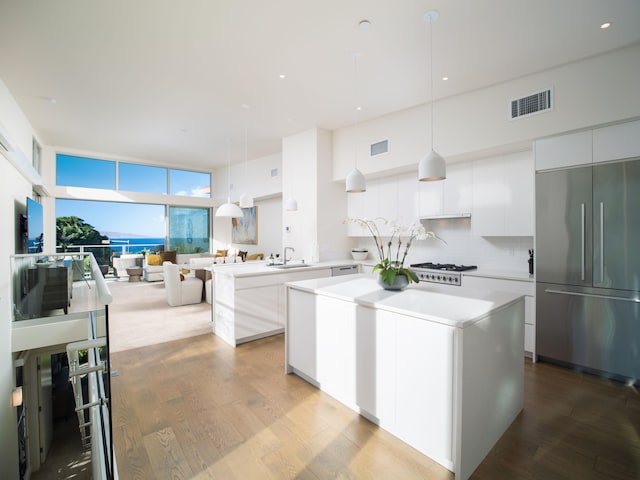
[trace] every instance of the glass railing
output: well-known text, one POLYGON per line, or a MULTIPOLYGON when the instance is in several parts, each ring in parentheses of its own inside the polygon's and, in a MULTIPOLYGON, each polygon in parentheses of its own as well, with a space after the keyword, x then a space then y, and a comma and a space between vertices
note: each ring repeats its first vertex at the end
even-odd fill
POLYGON ((11 256, 11 268, 13 307, 13 321, 81 314, 103 310, 112 299, 98 265, 91 253, 77 254, 63 253, 65 254, 24 254, 11 256))

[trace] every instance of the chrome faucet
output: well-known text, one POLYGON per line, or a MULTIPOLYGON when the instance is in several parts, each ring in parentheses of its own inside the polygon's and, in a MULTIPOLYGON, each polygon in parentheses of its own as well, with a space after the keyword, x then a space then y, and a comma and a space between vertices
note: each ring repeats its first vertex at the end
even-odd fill
POLYGON ((283 259, 286 266, 287 262, 291 260, 291 258, 287 259, 287 250, 292 250, 290 251, 295 252, 295 249, 292 247, 284 247, 283 259))

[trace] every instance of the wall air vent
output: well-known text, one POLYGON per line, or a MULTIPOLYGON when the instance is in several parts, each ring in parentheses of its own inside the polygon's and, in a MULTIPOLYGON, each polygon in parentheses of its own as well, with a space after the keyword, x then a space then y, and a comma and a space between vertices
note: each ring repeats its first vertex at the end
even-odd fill
POLYGON ((553 109, 552 91, 550 88, 527 96, 511 100, 510 106, 511 114, 511 119, 515 119, 540 113, 553 109))
POLYGON ((370 157, 374 157, 380 155, 385 154, 389 152, 389 140, 385 139, 370 145, 370 157))

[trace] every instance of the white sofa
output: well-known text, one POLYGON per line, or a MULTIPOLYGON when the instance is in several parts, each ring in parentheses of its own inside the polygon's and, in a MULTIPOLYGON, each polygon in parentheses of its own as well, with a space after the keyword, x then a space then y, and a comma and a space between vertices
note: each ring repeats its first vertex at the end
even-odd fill
POLYGON ((180 269, 178 265, 168 262, 163 262, 163 272, 167 303, 171 306, 177 306, 201 303, 203 290, 203 280, 192 276, 183 276, 183 281, 181 278, 180 269))

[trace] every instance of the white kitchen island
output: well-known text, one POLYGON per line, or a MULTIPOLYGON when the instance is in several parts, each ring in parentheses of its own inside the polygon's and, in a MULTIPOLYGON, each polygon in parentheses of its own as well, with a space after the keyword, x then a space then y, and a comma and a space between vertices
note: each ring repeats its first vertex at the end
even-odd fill
POLYGON ((312 264, 291 263, 286 268, 279 266, 269 266, 265 263, 244 263, 217 265, 209 268, 212 274, 211 288, 213 328, 213 332, 227 343, 234 347, 242 343, 284 332, 285 314, 285 282, 326 277, 330 277, 334 268, 354 264, 348 261, 342 262, 324 262, 312 264))
POLYGON ((456 295, 435 286, 414 285, 401 292, 384 291, 372 275, 326 278, 288 283, 286 295, 286 373, 295 373, 361 414, 453 472, 460 479, 467 479, 523 408, 524 296, 499 292, 478 292, 473 298, 456 295))

